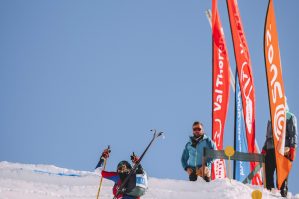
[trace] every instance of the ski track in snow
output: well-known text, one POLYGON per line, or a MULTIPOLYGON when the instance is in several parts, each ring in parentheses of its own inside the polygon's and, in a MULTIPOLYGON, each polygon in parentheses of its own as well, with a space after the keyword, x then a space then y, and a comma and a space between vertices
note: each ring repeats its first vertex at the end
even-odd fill
MULTIPOLYGON (((60 168, 50 165, 39 165, 23 164, 4 162, 0 162, 0 199, 82 199, 95 199, 99 184, 100 176, 97 172, 78 171, 60 168)), ((195 182, 181 180, 150 178, 149 179, 149 188, 146 194, 142 199, 178 199, 187 198, 185 199, 211 198, 226 199, 224 198, 236 199, 251 198, 251 192, 257 189, 261 191, 263 195, 263 199, 272 198, 281 198, 278 194, 274 195, 261 187, 246 185, 236 181, 227 179, 218 180, 207 183, 201 179, 195 182)), ((113 182, 105 179, 104 178, 100 194, 100 199, 111 199, 113 182)), ((288 198, 295 198, 299 199, 299 194, 293 195, 290 192, 288 198)))

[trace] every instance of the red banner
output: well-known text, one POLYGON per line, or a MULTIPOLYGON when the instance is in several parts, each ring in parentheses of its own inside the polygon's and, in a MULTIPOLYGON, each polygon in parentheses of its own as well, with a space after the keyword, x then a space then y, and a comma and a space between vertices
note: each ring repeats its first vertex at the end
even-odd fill
MULTIPOLYGON (((212 68, 213 73, 212 90, 212 138, 216 145, 218 150, 223 150, 223 138, 227 112, 228 108, 230 87, 230 82, 229 63, 228 52, 226 46, 225 39, 219 15, 217 5, 217 0, 212 0, 212 29, 213 51, 213 64, 212 68)), ((216 159, 212 165, 212 179, 219 178, 226 178, 225 165, 225 161, 222 159, 216 159)))
POLYGON ((282 74, 278 36, 276 26, 276 21, 275 17, 273 1, 271 0, 269 2, 266 20, 265 26, 264 39, 264 44, 265 64, 267 77, 267 81, 269 101, 271 116, 273 139, 274 137, 274 143, 276 160, 278 189, 279 187, 279 190, 283 182, 287 177, 292 165, 290 161, 284 156, 286 123, 286 116, 285 95, 282 74))
MULTIPOLYGON (((238 75, 240 83, 242 102, 246 133, 248 148, 248 153, 253 153, 257 152, 255 145, 255 91, 254 86, 253 75, 251 67, 251 63, 249 53, 249 51, 244 32, 240 14, 238 7, 237 0, 227 0, 228 9, 231 29, 233 40, 235 57, 237 66, 238 75)), ((262 184, 261 176, 257 174, 252 180, 252 184, 262 184)), ((250 164, 251 172, 257 164, 256 162, 251 162, 250 164)))

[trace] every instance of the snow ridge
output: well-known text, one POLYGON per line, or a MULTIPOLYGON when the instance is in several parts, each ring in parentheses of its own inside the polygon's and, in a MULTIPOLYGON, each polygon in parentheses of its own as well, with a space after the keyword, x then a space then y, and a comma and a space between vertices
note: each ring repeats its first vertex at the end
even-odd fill
MULTIPOLYGON (((4 161, 0 163, 0 199, 19 199, 17 198, 27 199, 95 199, 98 187, 100 176, 98 172, 79 171, 61 168, 51 165, 39 165, 12 163, 4 161)), ((142 199, 179 199, 186 198, 190 199, 207 198, 234 198, 238 199, 245 198, 251 198, 252 191, 259 190, 263 193, 263 198, 280 198, 278 194, 274 195, 261 187, 246 185, 236 181, 227 179, 218 180, 208 183, 200 179, 196 182, 191 182, 182 180, 164 179, 149 177, 149 188, 146 194, 142 199)), ((104 179, 100 195, 100 199, 111 199, 113 182, 104 179)), ((299 194, 293 196, 290 192, 288 198, 299 198, 299 194)))

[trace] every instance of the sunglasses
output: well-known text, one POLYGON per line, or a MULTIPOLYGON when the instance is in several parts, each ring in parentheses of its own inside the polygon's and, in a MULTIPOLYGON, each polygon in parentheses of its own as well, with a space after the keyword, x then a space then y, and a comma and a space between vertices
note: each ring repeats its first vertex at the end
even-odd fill
POLYGON ((203 129, 201 128, 193 128, 193 131, 201 131, 203 129))

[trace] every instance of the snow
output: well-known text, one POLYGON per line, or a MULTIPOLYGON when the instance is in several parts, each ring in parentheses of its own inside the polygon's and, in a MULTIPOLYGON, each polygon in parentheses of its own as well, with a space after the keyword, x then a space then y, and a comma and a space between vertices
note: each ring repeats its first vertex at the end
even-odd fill
MULTIPOLYGON (((13 163, 2 161, 0 164, 0 199, 19 199, 17 198, 27 199, 95 199, 99 184, 100 177, 99 172, 79 171, 61 168, 51 165, 37 165, 13 163)), ((161 179, 149 177, 149 188, 146 194, 142 199, 180 199, 184 198, 188 199, 197 198, 226 198, 235 199, 251 198, 251 193, 255 190, 260 190, 264 198, 281 198, 278 193, 274 194, 260 187, 256 186, 246 185, 236 181, 227 179, 217 180, 207 183, 201 179, 195 182, 169 179, 161 179)), ((113 184, 111 181, 104 179, 102 188, 100 194, 100 199, 112 199, 112 188, 113 184)), ((299 194, 293 195, 290 192, 288 198, 299 198, 299 194)))

